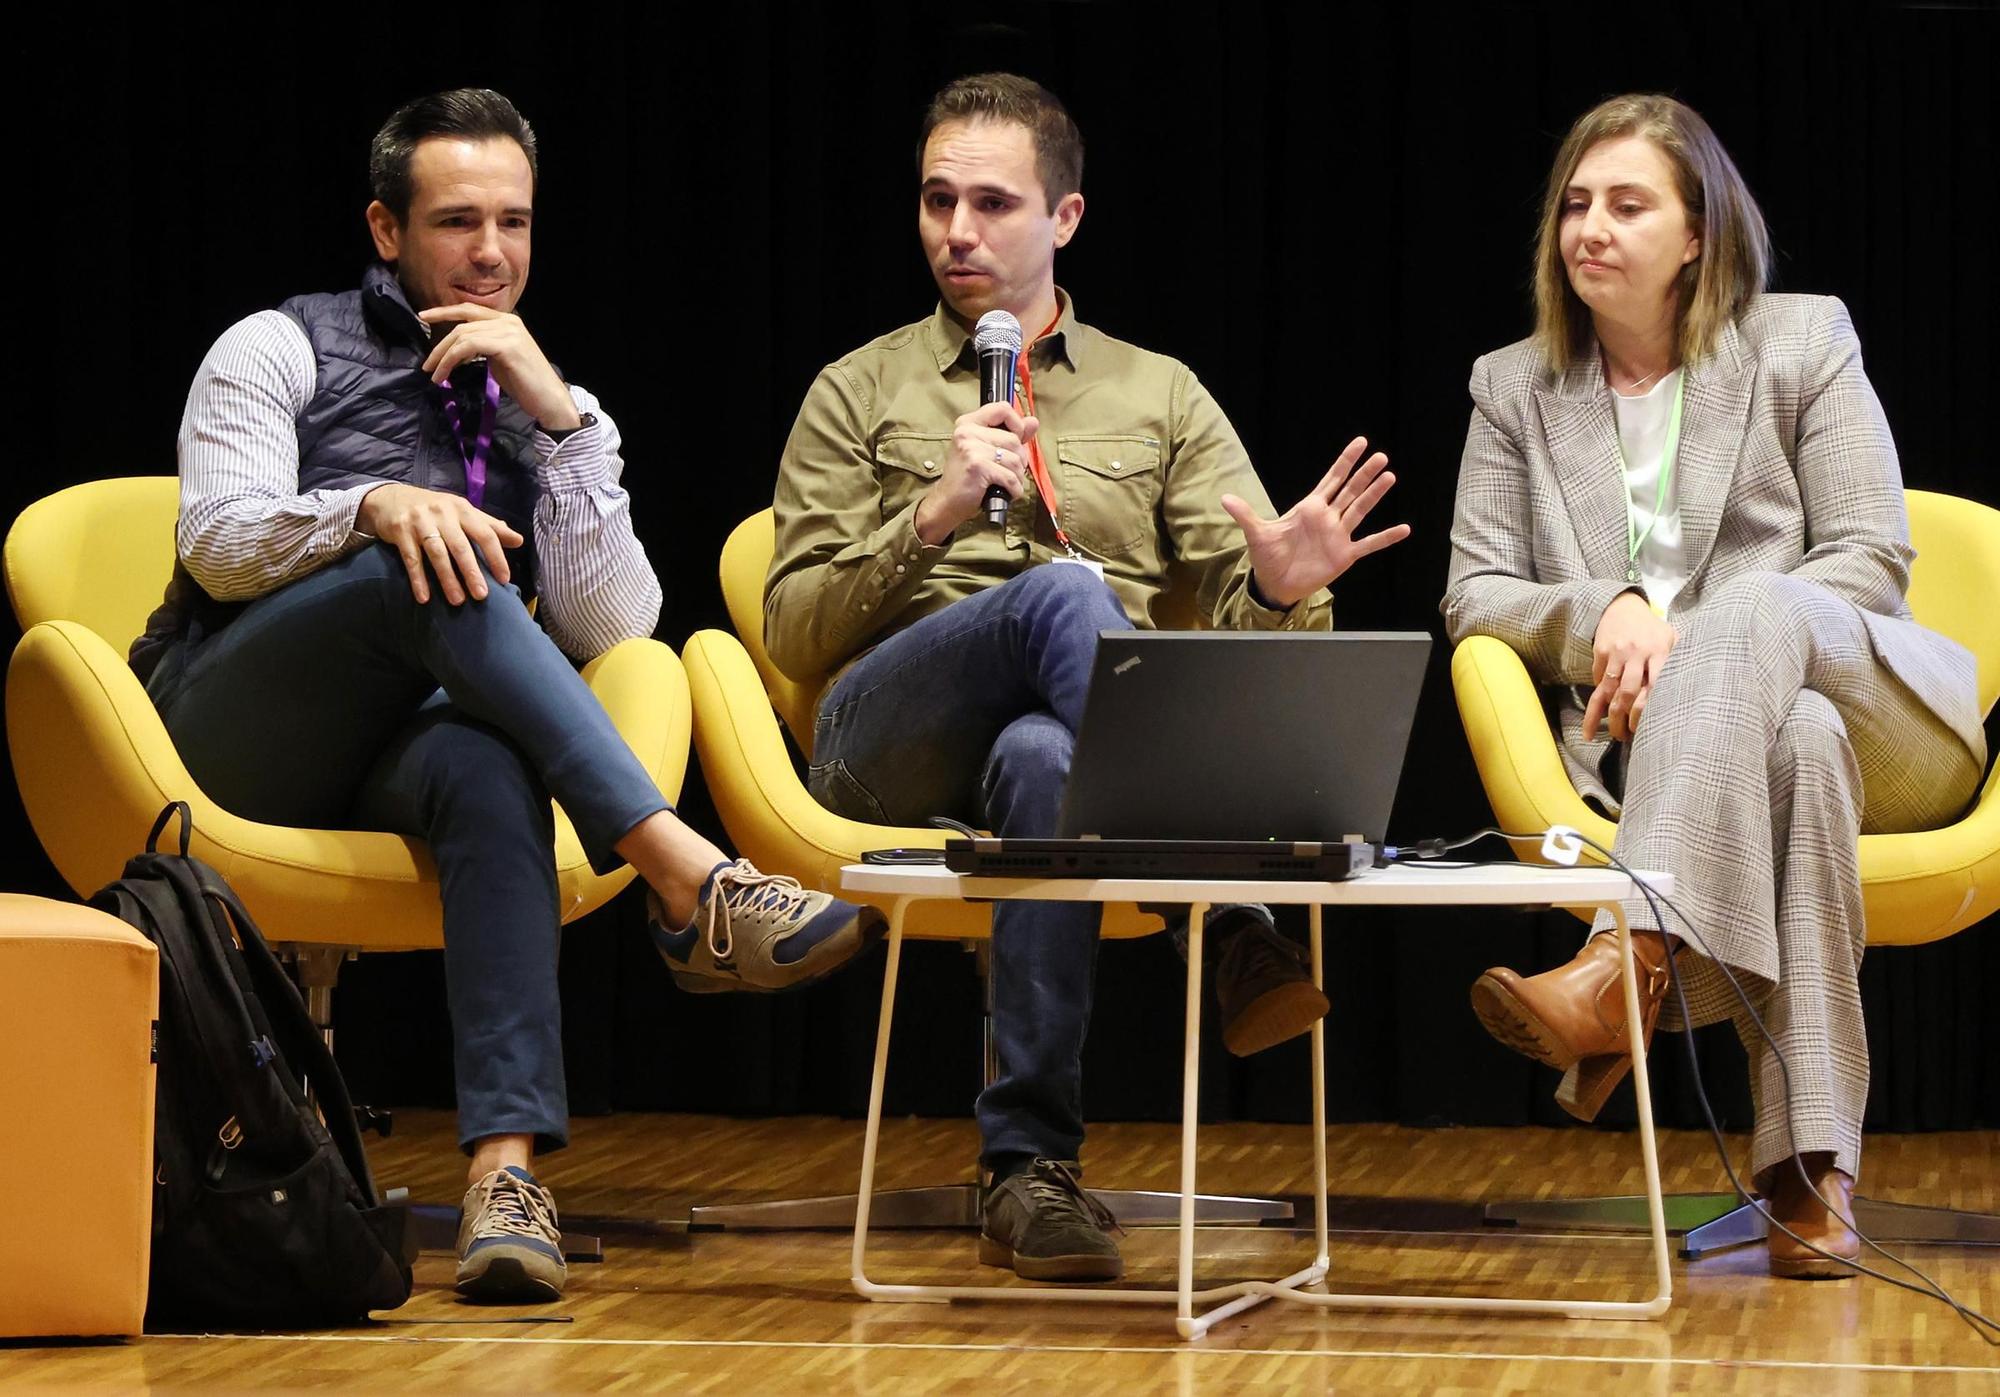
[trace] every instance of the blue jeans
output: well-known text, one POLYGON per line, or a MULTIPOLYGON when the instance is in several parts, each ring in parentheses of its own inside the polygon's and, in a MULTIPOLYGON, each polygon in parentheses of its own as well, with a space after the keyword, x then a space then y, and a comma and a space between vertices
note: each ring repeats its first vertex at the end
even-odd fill
MULTIPOLYGON (((951 816, 1015 837, 1054 835, 1100 631, 1131 625, 1110 588, 1083 567, 1045 564, 910 624, 856 662, 821 700, 809 786, 816 798, 839 814, 873 823, 921 824, 934 814, 951 816)), ((1092 1001, 1100 909, 1088 904, 1006 901, 995 906, 991 952, 991 1001, 1000 1075, 977 1100, 984 1163, 991 1169, 1031 1155, 1075 1160, 1083 1139, 1080 1057, 1092 1001)))
POLYGON ((491 582, 486 601, 417 603, 394 550, 377 544, 252 601, 226 628, 176 644, 162 658, 147 687, 190 774, 219 804, 246 818, 290 826, 376 829, 425 839, 438 866, 462 1145, 497 1134, 533 1134, 540 1150, 562 1147, 568 1130, 557 977, 560 918, 550 796, 562 802, 594 867, 603 872, 620 864, 610 846, 668 803, 578 674, 529 614, 516 588, 491 582))

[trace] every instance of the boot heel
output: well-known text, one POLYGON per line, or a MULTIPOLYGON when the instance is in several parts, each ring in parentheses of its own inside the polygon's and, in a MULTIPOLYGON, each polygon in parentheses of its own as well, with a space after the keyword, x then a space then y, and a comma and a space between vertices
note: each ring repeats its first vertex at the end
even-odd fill
MULTIPOLYGON (((1611 1094, 1631 1069, 1632 1061, 1629 1051, 1582 1058, 1566 1073, 1555 1094, 1557 1105, 1577 1119, 1586 1123, 1594 1120, 1611 1094)), ((1659 1005, 1656 1001, 1642 1011, 1642 1046, 1648 1053, 1656 1025, 1659 1005)))
POLYGON ((1579 1060, 1565 1075, 1555 1094, 1556 1103, 1567 1113, 1584 1123, 1594 1121, 1610 1095, 1631 1069, 1630 1054, 1607 1054, 1579 1060))

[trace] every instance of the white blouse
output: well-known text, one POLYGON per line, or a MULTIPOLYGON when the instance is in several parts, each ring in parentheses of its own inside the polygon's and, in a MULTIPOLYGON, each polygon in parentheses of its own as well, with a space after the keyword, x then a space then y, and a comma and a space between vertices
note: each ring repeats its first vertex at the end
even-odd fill
POLYGON ((1670 417, 1684 372, 1676 368, 1643 394, 1628 397, 1613 391, 1612 398, 1620 447, 1623 455, 1633 537, 1643 537, 1635 559, 1640 585, 1649 601, 1665 614, 1687 579, 1681 532, 1678 471, 1670 471, 1664 496, 1659 489, 1670 417))

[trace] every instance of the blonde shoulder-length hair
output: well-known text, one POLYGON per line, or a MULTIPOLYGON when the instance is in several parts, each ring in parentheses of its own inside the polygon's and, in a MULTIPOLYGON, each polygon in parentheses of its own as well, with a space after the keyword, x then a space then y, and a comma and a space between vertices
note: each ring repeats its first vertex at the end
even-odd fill
POLYGON ((1560 374, 1587 352, 1594 338, 1590 313, 1571 285, 1560 247, 1560 227, 1566 194, 1584 154, 1602 141, 1635 135, 1652 143, 1666 158, 1692 227, 1701 239, 1700 255, 1681 270, 1676 287, 1679 358, 1685 364, 1713 352, 1723 330, 1767 284, 1771 250, 1765 222, 1739 171, 1702 116, 1671 96, 1631 93, 1609 99, 1582 116, 1570 130, 1555 160, 1542 208, 1535 267, 1536 336, 1554 373, 1560 374))

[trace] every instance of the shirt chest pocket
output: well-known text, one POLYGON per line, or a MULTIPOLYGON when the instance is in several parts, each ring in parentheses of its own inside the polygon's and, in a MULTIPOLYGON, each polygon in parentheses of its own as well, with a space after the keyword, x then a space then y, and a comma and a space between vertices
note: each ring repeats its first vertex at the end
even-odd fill
POLYGON ((885 523, 894 518, 930 489, 941 476, 951 440, 949 436, 896 434, 880 437, 876 443, 875 459, 881 498, 882 518, 885 523))
POLYGON ((1154 515, 1162 489, 1159 441, 1144 436, 1064 436, 1059 439, 1060 478, 1058 486, 1062 527, 1085 553, 1100 559, 1119 558, 1152 541, 1158 533, 1154 515))

